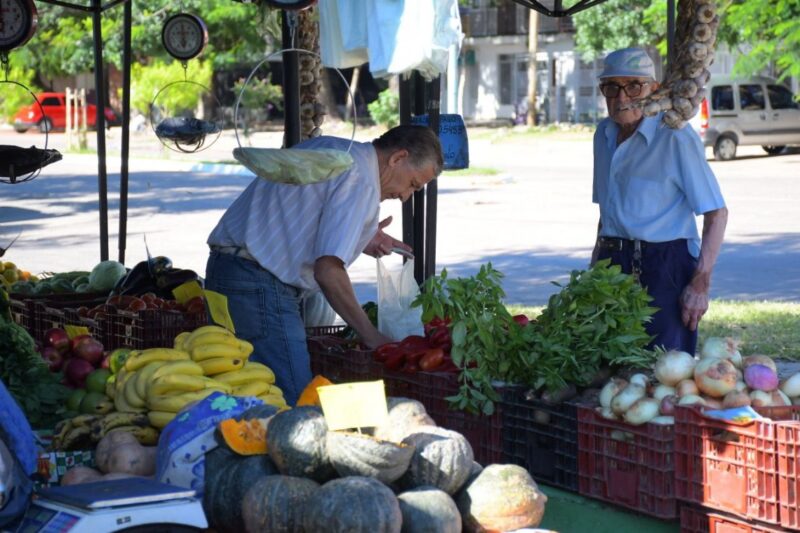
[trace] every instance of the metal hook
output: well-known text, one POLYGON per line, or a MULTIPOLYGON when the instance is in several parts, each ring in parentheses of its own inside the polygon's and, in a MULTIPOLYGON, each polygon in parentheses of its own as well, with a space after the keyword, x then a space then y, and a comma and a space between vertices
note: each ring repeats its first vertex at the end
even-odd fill
POLYGON ((185 60, 181 62, 184 72, 184 81, 187 81, 188 79, 188 61, 185 60))
POLYGON ((287 18, 287 25, 289 30, 290 38, 291 48, 295 48, 296 44, 296 31, 299 24, 299 16, 298 12, 294 11, 286 12, 287 18))

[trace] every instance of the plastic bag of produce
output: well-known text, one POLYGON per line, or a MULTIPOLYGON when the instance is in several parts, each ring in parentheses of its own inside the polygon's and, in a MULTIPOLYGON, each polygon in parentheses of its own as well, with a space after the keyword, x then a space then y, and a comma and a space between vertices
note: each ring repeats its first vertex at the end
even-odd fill
POLYGON ((423 335, 422 312, 422 307, 410 307, 419 293, 419 287, 414 276, 414 259, 406 261, 401 270, 392 273, 379 258, 377 262, 378 292, 378 330, 385 335, 395 340, 399 340, 411 335, 423 335))
POLYGON ((349 152, 330 149, 309 150, 301 149, 236 148, 233 152, 234 158, 258 176, 269 181, 280 183, 296 185, 304 185, 322 182, 340 175, 353 165, 353 159, 349 152))

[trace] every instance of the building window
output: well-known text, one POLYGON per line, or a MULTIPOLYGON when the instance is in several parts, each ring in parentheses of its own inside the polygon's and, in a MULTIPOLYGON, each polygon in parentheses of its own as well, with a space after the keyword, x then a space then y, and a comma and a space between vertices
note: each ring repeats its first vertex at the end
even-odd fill
POLYGON ((499 57, 499 96, 501 105, 520 105, 527 99, 528 78, 527 80, 528 59, 527 55, 521 54, 522 55, 501 54, 499 57))

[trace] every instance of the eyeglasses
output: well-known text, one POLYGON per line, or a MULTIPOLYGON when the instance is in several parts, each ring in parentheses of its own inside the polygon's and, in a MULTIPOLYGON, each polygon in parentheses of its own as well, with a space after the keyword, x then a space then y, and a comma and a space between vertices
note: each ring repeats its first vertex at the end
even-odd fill
POLYGON ((620 85, 616 83, 604 83, 599 86, 601 92, 605 97, 612 98, 617 97, 622 89, 628 97, 635 97, 640 95, 644 86, 651 82, 632 82, 625 85, 620 85))

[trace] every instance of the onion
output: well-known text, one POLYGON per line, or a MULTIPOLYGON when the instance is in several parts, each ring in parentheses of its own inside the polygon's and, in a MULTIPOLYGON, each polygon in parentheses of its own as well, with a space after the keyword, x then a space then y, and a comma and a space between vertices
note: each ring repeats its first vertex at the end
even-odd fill
POLYGON ((699 395, 700 392, 695 381, 692 379, 685 379, 678 383, 676 387, 676 392, 679 397, 682 397, 690 395, 699 395))
POLYGON ((758 390, 755 390, 750 393, 751 403, 752 407, 768 407, 773 405, 773 398, 770 393, 758 390))
POLYGON ((674 395, 664 397, 660 402, 659 411, 661 415, 673 416, 675 410, 675 406, 678 401, 678 397, 674 395))
POLYGON ((654 388, 652 395, 655 400, 661 401, 665 397, 673 395, 676 395, 676 388, 661 384, 654 388))
POLYGON ((661 355, 656 362, 654 370, 656 379, 661 383, 665 385, 674 387, 681 381, 692 377, 694 368, 696 363, 694 358, 688 353, 676 350, 672 350, 661 355))
POLYGON ((616 378, 612 378, 602 389, 599 396, 599 402, 602 407, 610 407, 612 399, 622 390, 627 386, 628 382, 622 379, 616 378))
POLYGON ((780 386, 780 390, 784 392, 788 397, 794 398, 800 395, 800 372, 794 374, 785 380, 780 386))
POLYGON ((759 364, 751 364, 745 368, 744 375, 745 382, 750 388, 769 392, 778 388, 779 381, 776 372, 767 366, 759 364))
POLYGON ((705 403, 705 406, 711 409, 723 409, 723 404, 720 399, 714 398, 705 395, 701 395, 705 403))
POLYGON ((696 366, 694 370, 694 378, 700 391, 709 396, 716 398, 721 398, 736 387, 736 369, 732 363, 726 359, 707 358, 701 360, 696 366))
POLYGON ((790 398, 780 390, 776 390, 771 392, 773 404, 775 406, 791 406, 792 402, 790 398))
POLYGON ((77 358, 72 358, 67 361, 64 366, 64 375, 70 385, 76 388, 84 388, 86 378, 94 369, 91 363, 83 359, 77 358))
POLYGON ((722 404, 724 409, 747 406, 750 406, 752 402, 750 397, 746 391, 735 390, 728 393, 724 398, 722 404))
POLYGON ((709 358, 729 359, 738 368, 742 366, 742 357, 738 349, 739 341, 730 338, 710 337, 704 343, 701 352, 701 358, 709 358))
POLYGON ((752 356, 745 357, 743 361, 743 370, 746 370, 747 367, 754 364, 759 364, 764 365, 770 367, 773 371, 777 373, 777 368, 775 363, 773 359, 766 355, 750 355, 752 356))
POLYGON ((606 419, 616 420, 618 418, 617 417, 610 407, 600 407, 596 408, 596 410, 600 415, 601 416, 606 419))
POLYGON ((688 405, 693 405, 697 404, 701 405, 705 405, 705 399, 697 395, 687 395, 680 398, 677 404, 681 406, 688 405))
POLYGON ((615 414, 619 416, 626 412, 633 404, 641 398, 644 397, 646 392, 644 387, 634 384, 630 384, 623 389, 623 390, 613 397, 610 407, 615 414))
POLYGON ((643 425, 659 415, 659 402, 652 398, 639 398, 624 414, 624 420, 629 423, 635 425, 643 425))
POLYGON ((749 392, 748 389, 747 384, 742 380, 738 380, 735 386, 735 390, 738 391, 749 392))
POLYGON ((639 385, 645 388, 647 388, 649 381, 648 377, 644 374, 638 373, 630 377, 629 383, 639 385))
POLYGON ((660 416, 653 418, 650 422, 650 423, 662 425, 673 425, 674 423, 674 416, 660 416))

